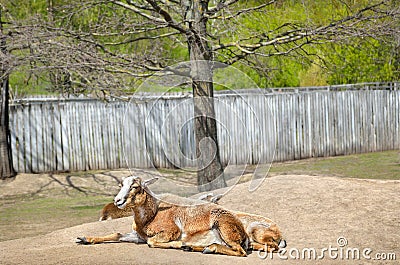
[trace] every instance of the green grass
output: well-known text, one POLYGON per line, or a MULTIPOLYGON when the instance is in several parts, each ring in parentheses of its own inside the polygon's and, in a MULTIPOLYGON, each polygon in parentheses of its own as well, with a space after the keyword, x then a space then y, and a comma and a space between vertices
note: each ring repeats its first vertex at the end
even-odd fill
POLYGON ((43 234, 56 230, 88 222, 93 222, 98 220, 100 209, 107 203, 113 200, 111 197, 99 196, 88 196, 80 194, 75 194, 66 198, 58 197, 54 198, 50 197, 43 198, 39 196, 33 196, 27 195, 10 197, 0 200, 0 241, 43 234))
POLYGON ((326 158, 319 158, 302 160, 282 163, 273 163, 270 172, 272 174, 293 174, 324 175, 356 178, 369 179, 400 179, 400 151, 387 151, 383 152, 379 152, 326 158))

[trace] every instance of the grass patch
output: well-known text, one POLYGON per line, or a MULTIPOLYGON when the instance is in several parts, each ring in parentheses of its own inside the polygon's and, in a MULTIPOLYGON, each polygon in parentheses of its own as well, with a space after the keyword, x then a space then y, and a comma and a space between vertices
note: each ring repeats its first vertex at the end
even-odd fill
POLYGON ((272 174, 296 174, 319 175, 339 176, 344 177, 367 179, 396 179, 396 180, 400 179, 400 151, 384 151, 386 152, 381 152, 361 154, 324 158, 319 158, 280 163, 273 163, 270 172, 272 174))
POLYGON ((104 205, 112 200, 112 197, 96 196, 91 196, 77 195, 73 197, 61 198, 41 198, 37 196, 15 196, 0 201, 0 222, 1 226, 0 241, 19 238, 36 235, 45 234, 51 231, 98 220, 99 212, 104 205))

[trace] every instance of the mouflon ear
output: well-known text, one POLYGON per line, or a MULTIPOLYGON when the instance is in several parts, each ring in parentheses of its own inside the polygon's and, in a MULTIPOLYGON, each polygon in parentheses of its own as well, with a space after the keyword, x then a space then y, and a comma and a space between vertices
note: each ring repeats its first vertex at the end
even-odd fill
POLYGON ((142 183, 142 187, 147 187, 147 186, 152 184, 156 182, 158 179, 158 177, 154 177, 154 178, 147 180, 143 181, 142 183))

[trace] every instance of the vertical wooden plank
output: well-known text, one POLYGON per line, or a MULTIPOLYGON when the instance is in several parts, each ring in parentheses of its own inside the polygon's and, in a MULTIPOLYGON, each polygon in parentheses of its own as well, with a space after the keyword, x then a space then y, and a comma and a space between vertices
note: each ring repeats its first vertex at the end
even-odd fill
POLYGON ((292 96, 293 106, 291 116, 292 144, 293 152, 292 159, 295 160, 299 159, 299 146, 300 148, 299 141, 299 117, 301 116, 299 108, 298 94, 293 92, 292 96))
POLYGON ((248 144, 243 145, 244 131, 243 117, 244 115, 245 110, 243 97, 239 96, 236 101, 237 105, 236 106, 236 110, 235 114, 237 123, 236 122, 237 127, 236 127, 234 132, 233 133, 235 136, 237 140, 237 149, 235 150, 237 154, 237 163, 240 164, 245 164, 246 160, 248 144))
POLYGON ((143 111, 144 105, 143 103, 139 103, 135 100, 130 111, 130 117, 131 125, 130 129, 132 133, 130 134, 131 136, 130 143, 131 141, 132 147, 130 150, 132 159, 131 167, 147 167, 147 150, 146 145, 145 130, 144 126, 146 126, 145 120, 145 116, 143 111))
POLYGON ((324 115, 323 96, 323 92, 321 91, 317 91, 315 92, 314 92, 316 96, 316 108, 314 108, 315 118, 314 122, 317 124, 316 128, 318 128, 318 139, 316 143, 316 149, 317 157, 321 157, 324 156, 324 146, 325 144, 323 140, 324 134, 324 124, 323 119, 324 121, 324 115))
POLYGON ((38 129, 40 130, 41 136, 38 142, 40 145, 38 156, 39 166, 39 172, 45 172, 47 171, 47 167, 48 161, 47 162, 48 152, 48 145, 47 130, 48 124, 47 126, 47 121, 46 119, 49 114, 47 109, 47 105, 46 103, 42 103, 38 106, 40 106, 39 113, 40 111, 40 125, 38 129))
POLYGON ((132 122, 130 117, 131 109, 133 104, 131 98, 131 101, 126 104, 126 107, 121 126, 122 132, 122 146, 121 144, 123 160, 124 158, 126 165, 127 169, 128 168, 132 167, 132 152, 129 150, 132 150, 132 139, 133 137, 131 136, 133 131, 132 122))
POLYGON ((312 145, 313 134, 312 125, 313 127, 312 120, 312 113, 311 96, 309 92, 307 92, 305 93, 306 113, 306 133, 307 137, 305 139, 305 150, 306 158, 310 158, 313 156, 312 145))
POLYGON ((112 134, 111 130, 112 124, 112 120, 110 110, 107 103, 103 102, 102 106, 104 113, 103 117, 104 119, 104 123, 102 128, 103 132, 104 154, 105 159, 106 159, 105 163, 104 168, 112 168, 111 154, 112 150, 111 148, 112 142, 112 138, 111 140, 112 134))
MULTIPOLYGON (((254 95, 249 95, 248 98, 247 103, 247 107, 249 110, 249 115, 248 122, 249 120, 249 125, 247 128, 247 133, 251 135, 250 156, 249 163, 257 165, 259 163, 258 152, 258 147, 256 143, 256 139, 259 138, 259 130, 260 132, 259 124, 256 120, 256 118, 259 114, 258 107, 259 102, 258 100, 260 97, 259 93, 254 95)), ((268 117, 268 113, 264 113, 267 115, 268 117)))
POLYGON ((150 115, 152 110, 149 106, 152 106, 151 103, 145 102, 144 103, 139 105, 141 109, 141 112, 143 116, 143 132, 142 136, 144 141, 143 144, 143 154, 145 154, 145 163, 151 168, 154 164, 154 151, 152 143, 153 136, 153 129, 151 125, 150 115))
POLYGON ((138 166, 142 164, 147 168, 152 166, 151 142, 149 140, 150 135, 149 133, 150 129, 148 125, 149 121, 148 120, 149 109, 147 108, 148 104, 145 102, 137 102, 135 107, 140 115, 135 115, 134 118, 135 126, 137 126, 135 133, 140 141, 138 141, 138 149, 142 151, 138 153, 136 149, 134 154, 137 158, 138 166))
POLYGON ((163 133, 161 129, 162 120, 164 119, 164 111, 166 103, 166 99, 162 99, 157 101, 157 111, 153 117, 155 131, 156 139, 157 139, 154 143, 156 147, 157 153, 158 166, 161 168, 165 168, 166 166, 163 154, 162 146, 161 144, 163 140, 163 133))
POLYGON ((78 154, 79 156, 79 164, 80 170, 87 170, 86 155, 86 145, 87 141, 86 130, 87 123, 86 118, 87 117, 84 108, 85 103, 84 101, 80 101, 77 107, 78 107, 79 112, 79 121, 78 134, 78 138, 80 142, 79 145, 79 149, 80 149, 78 154))
POLYGON ((395 149, 394 142, 394 136, 395 132, 393 128, 394 128, 395 121, 394 118, 394 113, 395 111, 393 107, 394 103, 393 99, 393 95, 392 91, 386 91, 386 92, 388 95, 387 99, 388 117, 387 124, 388 128, 387 133, 388 131, 388 144, 387 148, 388 150, 392 150, 395 149))
POLYGON ((149 156, 147 146, 147 142, 146 117, 145 113, 146 107, 144 102, 135 101, 134 109, 133 107, 132 112, 132 119, 134 128, 134 137, 139 140, 135 142, 136 151, 134 149, 132 155, 134 156, 136 164, 139 168, 139 165, 146 165, 143 167, 148 167, 149 163, 149 156), (136 112, 140 115, 135 115, 136 112), (140 150, 139 152, 136 150, 140 150))
POLYGON ((58 105, 60 113, 60 118, 61 140, 60 145, 62 156, 62 170, 65 171, 71 171, 70 155, 71 151, 70 140, 70 126, 69 121, 68 104, 70 103, 64 102, 63 102, 58 105))
POLYGON ((63 149, 62 147, 64 143, 62 141, 62 128, 60 116, 60 102, 58 102, 53 104, 53 117, 52 121, 54 130, 53 142, 54 146, 55 166, 55 170, 58 171, 62 171, 64 170, 63 165, 63 149))
POLYGON ((48 172, 55 172, 56 170, 56 158, 54 140, 55 134, 55 130, 53 121, 54 117, 54 106, 52 102, 49 102, 49 104, 46 104, 48 108, 49 114, 50 115, 46 116, 47 121, 46 122, 48 126, 46 131, 48 139, 47 141, 48 143, 48 155, 49 163, 47 164, 48 170, 48 172))
POLYGON ((367 109, 369 115, 367 116, 368 118, 368 128, 369 146, 368 151, 372 153, 375 149, 375 138, 374 119, 374 107, 373 100, 374 96, 373 95, 373 91, 366 91, 366 93, 368 96, 368 102, 367 104, 371 107, 367 109))
POLYGON ((261 109, 262 99, 263 95, 259 94, 258 94, 251 96, 251 101, 250 105, 252 106, 253 112, 251 116, 251 126, 250 131, 256 131, 253 133, 252 150, 252 164, 258 165, 259 164, 264 162, 260 153, 261 144, 265 145, 269 144, 266 142, 262 142, 261 139, 262 130, 262 125, 261 121, 265 119, 268 119, 268 117, 270 113, 266 111, 264 117, 261 116, 260 107, 261 109))
POLYGON ((9 128, 11 137, 11 152, 13 165, 14 171, 15 169, 18 173, 19 168, 19 164, 18 157, 19 159, 18 152, 19 154, 18 137, 18 129, 19 125, 17 119, 17 106, 10 104, 9 107, 9 128))
POLYGON ((330 92, 325 92, 324 95, 325 116, 325 136, 324 136, 326 148, 325 146, 325 156, 331 156, 332 150, 332 135, 331 133, 333 129, 331 125, 332 124, 331 120, 332 116, 331 117, 332 113, 330 97, 330 92))
POLYGON ((332 98, 332 94, 333 96, 334 92, 327 92, 327 97, 326 95, 327 100, 326 105, 327 103, 327 120, 328 118, 327 125, 327 131, 328 129, 327 138, 329 139, 328 152, 328 156, 333 156, 335 151, 334 152, 334 147, 333 147, 335 139, 333 138, 335 137, 334 132, 335 128, 334 119, 335 115, 334 108, 334 104, 332 98))
POLYGON ((318 117, 317 111, 319 107, 318 103, 318 99, 316 94, 312 92, 309 92, 310 104, 310 110, 309 108, 310 114, 310 136, 311 134, 310 143, 310 157, 317 157, 318 155, 318 149, 317 149, 319 141, 319 136, 320 130, 319 130, 317 121, 318 117))
POLYGON ((169 105, 169 101, 171 101, 167 98, 165 98, 160 105, 160 113, 157 117, 157 126, 159 133, 160 137, 160 141, 157 143, 159 148, 160 164, 162 168, 167 168, 169 167, 169 163, 168 163, 164 152, 169 150, 167 149, 169 149, 166 143, 168 138, 168 128, 163 128, 163 124, 166 118, 166 115, 168 111, 169 105))
POLYGON ((24 137, 24 131, 29 128, 25 128, 24 109, 19 103, 16 107, 17 114, 16 119, 17 124, 18 122, 18 128, 17 141, 16 143, 18 147, 18 168, 17 172, 22 173, 27 173, 25 166, 25 155, 26 149, 24 137))
POLYGON ((101 158, 101 162, 100 169, 104 169, 108 168, 109 162, 109 151, 108 136, 108 132, 107 128, 109 125, 109 119, 105 103, 103 102, 98 102, 99 109, 99 113, 98 117, 99 121, 99 138, 101 158))
POLYGON ((361 129, 360 127, 362 123, 361 115, 360 113, 361 109, 360 98, 360 91, 355 91, 353 92, 354 96, 354 102, 353 107, 355 114, 354 124, 355 144, 355 150, 354 148, 355 153, 360 153, 361 151, 361 142, 360 140, 361 136, 361 132, 360 134, 361 129))
POLYGON ((38 127, 40 114, 37 114, 37 110, 36 109, 37 105, 31 105, 30 114, 31 119, 30 128, 30 135, 29 135, 31 139, 31 156, 32 162, 31 166, 32 168, 32 172, 35 173, 39 172, 38 161, 38 147, 39 131, 38 127))
POLYGON ((339 150, 338 154, 341 155, 345 155, 346 153, 346 142, 347 138, 346 131, 346 108, 347 110, 346 103, 346 98, 345 91, 338 93, 339 115, 338 138, 340 142, 339 143, 339 150))
POLYGON ((31 109, 30 105, 26 105, 23 109, 24 125, 24 151, 25 171, 27 173, 31 173, 32 171, 32 156, 31 158, 32 150, 32 145, 30 136, 31 128, 30 123, 31 125, 31 119, 30 115, 31 109))
POLYGON ((107 132, 108 151, 107 152, 108 158, 107 169, 111 169, 115 167, 115 159, 114 161, 115 156, 114 141, 115 141, 114 134, 114 121, 112 104, 105 102, 105 109, 107 114, 108 126, 105 128, 107 132))
POLYGON ((302 98, 300 93, 296 93, 297 107, 296 114, 297 112, 296 119, 296 126, 297 140, 296 147, 297 145, 296 151, 296 155, 295 159, 300 159, 302 158, 303 146, 304 142, 303 141, 304 133, 303 129, 304 123, 303 119, 304 115, 304 106, 302 98))
POLYGON ((346 103, 346 129, 345 133, 346 139, 346 149, 345 154, 348 155, 352 153, 352 139, 353 135, 352 130, 352 116, 351 109, 352 111, 351 99, 351 95, 352 91, 346 91, 346 95, 344 99, 345 99, 346 103))
POLYGON ((87 132, 87 139, 88 143, 86 149, 87 147, 87 153, 86 160, 87 166, 90 170, 97 169, 99 168, 96 165, 96 155, 95 140, 93 134, 94 121, 93 120, 93 111, 92 113, 93 107, 93 101, 88 101, 85 105, 85 110, 87 117, 87 128, 86 126, 87 132))
POLYGON ((41 155, 42 165, 42 170, 39 172, 50 172, 51 170, 51 164, 52 156, 51 151, 52 153, 51 146, 51 134, 50 129, 51 127, 48 122, 49 120, 49 116, 51 119, 51 114, 49 108, 49 104, 45 103, 44 102, 41 106, 42 126, 41 125, 42 133, 42 143, 43 147, 42 148, 43 152, 39 155, 41 155))
MULTIPOLYGON (((232 149, 230 157, 231 157, 231 163, 233 164, 237 164, 237 158, 238 160, 236 149, 238 145, 237 140, 237 138, 231 132, 235 131, 237 122, 236 117, 236 115, 229 115, 231 127, 229 131, 229 136, 231 144, 231 147, 232 149)), ((230 102, 230 110, 235 110, 236 108, 236 104, 237 98, 235 97, 230 97, 231 101, 230 102)), ((195 141, 195 136, 194 139, 195 141)))
POLYGON ((117 120, 116 127, 118 134, 117 140, 118 158, 118 163, 117 167, 120 168, 125 168, 127 167, 123 152, 123 131, 122 129, 124 125, 123 122, 124 116, 124 112, 125 114, 127 104, 124 102, 120 102, 118 103, 117 116, 117 120))
POLYGON ((319 113, 321 125, 320 127, 321 129, 321 135, 320 146, 321 144, 320 151, 320 156, 325 157, 327 156, 329 147, 329 140, 327 136, 327 121, 328 123, 327 110, 328 112, 326 101, 326 91, 322 91, 320 92, 320 96, 321 112, 319 113))
POLYGON ((71 107, 71 116, 72 120, 70 121, 71 123, 72 132, 73 154, 74 164, 75 170, 79 171, 82 170, 80 160, 81 153, 80 150, 81 145, 80 132, 79 133, 81 123, 80 120, 80 115, 79 102, 72 102, 74 103, 70 105, 71 107))
POLYGON ((280 161, 285 161, 288 159, 289 147, 290 143, 289 142, 288 131, 286 131, 288 128, 288 107, 289 99, 287 94, 282 94, 282 97, 279 103, 280 107, 280 110, 282 119, 280 131, 281 136, 280 140, 280 144, 282 152, 281 151, 280 161))
POLYGON ((92 148, 93 152, 94 153, 92 157, 93 157, 92 167, 98 169, 102 168, 100 167, 102 156, 101 158, 100 133, 100 128, 99 111, 98 102, 94 101, 90 104, 89 108, 91 120, 91 132, 93 139, 93 144, 92 148))
POLYGON ((121 107, 121 103, 117 102, 113 102, 113 106, 114 114, 113 112, 114 126, 114 148, 115 152, 114 157, 115 164, 114 165, 115 169, 117 169, 121 167, 120 156, 120 136, 121 128, 120 117, 119 112, 121 107))
POLYGON ((368 95, 365 93, 360 93, 360 117, 361 121, 360 128, 360 149, 362 153, 364 153, 368 151, 369 140, 368 137, 368 125, 369 127, 368 120, 368 109, 371 108, 367 105, 368 103, 368 95))
POLYGON ((168 132, 168 128, 163 128, 163 122, 165 121, 166 117, 167 110, 169 107, 169 99, 165 98, 160 101, 160 113, 156 116, 157 120, 156 122, 160 140, 157 143, 158 149, 159 151, 160 167, 164 168, 168 168, 168 164, 166 160, 166 157, 164 153, 166 151, 168 151, 168 147, 166 143, 167 142, 168 132))
POLYGON ((72 160, 73 170, 77 171, 81 170, 79 160, 79 155, 80 143, 79 134, 78 130, 80 122, 79 119, 79 114, 77 115, 79 111, 77 102, 71 102, 69 111, 70 111, 70 120, 69 122, 71 126, 71 144, 72 160))
POLYGON ((153 140, 153 144, 152 142, 155 152, 155 162, 157 166, 155 167, 163 168, 162 161, 161 152, 159 143, 161 142, 161 132, 159 126, 159 120, 161 117, 162 106, 163 102, 159 100, 158 99, 155 103, 155 107, 151 117, 153 132, 154 139, 153 140))
POLYGON ((277 94, 273 99, 273 104, 276 111, 275 110, 276 119, 275 123, 276 122, 275 126, 276 126, 277 137, 276 142, 276 157, 277 161, 282 161, 282 153, 284 152, 283 147, 281 144, 282 140, 282 123, 283 121, 281 104, 280 103, 283 96, 282 94, 277 94))
POLYGON ((118 118, 116 114, 118 105, 114 102, 107 103, 110 105, 112 113, 111 112, 112 127, 111 125, 112 131, 112 167, 113 169, 117 169, 118 167, 118 143, 117 145, 118 139, 118 130, 117 126, 118 118))
POLYGON ((288 138, 288 154, 286 160, 286 161, 290 160, 294 160, 295 154, 294 155, 295 147, 295 137, 296 137, 294 121, 294 116, 293 111, 295 107, 294 94, 292 93, 288 93, 288 103, 287 114, 288 120, 287 118, 288 138))
POLYGON ((393 108, 392 106, 393 115, 394 123, 393 121, 394 139, 394 149, 400 149, 400 104, 400 90, 394 90, 393 92, 392 90, 393 100, 393 108))
POLYGON ((393 134, 392 131, 392 124, 394 123, 391 123, 392 119, 391 118, 391 98, 390 91, 386 90, 384 91, 383 91, 385 95, 385 131, 384 129, 385 136, 385 140, 384 138, 385 144, 385 150, 390 150, 393 148, 392 145, 393 134))
POLYGON ((306 121, 307 119, 307 111, 306 106, 305 93, 299 93, 299 101, 301 120, 300 128, 301 134, 301 139, 300 137, 301 142, 300 153, 301 159, 306 158, 306 137, 308 137, 307 130, 307 125, 306 121))
POLYGON ((79 101, 77 105, 79 117, 78 138, 80 143, 79 144, 80 151, 79 152, 79 167, 83 170, 88 170, 86 159, 87 159, 87 128, 87 118, 85 108, 85 102, 83 101, 79 101))
POLYGON ((258 126, 258 136, 255 142, 255 145, 257 149, 257 158, 258 163, 262 164, 263 163, 267 163, 268 161, 272 162, 273 157, 270 153, 274 152, 275 147, 272 140, 275 136, 275 132, 274 128, 269 126, 273 117, 272 111, 270 107, 270 96, 261 94, 257 98, 257 104, 258 106, 255 118, 258 126), (265 113, 267 115, 262 115, 265 113))
POLYGON ((267 103, 267 107, 269 107, 271 112, 271 119, 266 121, 265 124, 266 128, 271 130, 267 130, 267 131, 271 131, 274 133, 270 134, 265 133, 266 139, 271 144, 270 152, 267 151, 270 156, 270 160, 271 162, 276 160, 276 152, 277 134, 278 134, 276 126, 276 121, 278 118, 276 114, 276 108, 275 108, 273 100, 274 100, 274 95, 270 95, 267 99, 268 99, 267 103))
POLYGON ((349 110, 348 114, 349 126, 349 135, 348 133, 349 141, 349 145, 348 154, 352 154, 355 153, 355 128, 354 130, 355 125, 354 122, 355 124, 354 101, 354 91, 349 91, 348 96, 348 106, 349 110))
POLYGON ((86 151, 85 161, 86 165, 84 166, 89 170, 94 169, 93 164, 93 155, 94 157, 93 150, 93 146, 92 127, 92 123, 91 114, 89 108, 93 101, 88 101, 83 104, 85 119, 85 142, 86 140, 85 147, 85 153, 86 151))
POLYGON ((157 111, 157 107, 158 107, 156 102, 152 101, 153 102, 148 102, 146 105, 147 110, 150 112, 146 113, 147 117, 146 122, 146 139, 147 144, 146 146, 148 149, 150 161, 152 166, 157 167, 155 168, 159 167, 158 152, 157 146, 156 145, 157 137, 155 120, 154 119, 157 111))
POLYGON ((379 137, 380 131, 379 133, 380 121, 380 112, 378 100, 378 91, 371 91, 373 95, 373 99, 372 97, 373 103, 373 114, 374 138, 374 145, 373 150, 374 152, 379 151, 379 137))
POLYGON ((281 153, 282 152, 281 149, 282 148, 280 145, 281 139, 280 141, 281 135, 281 125, 280 127, 281 119, 281 112, 278 103, 278 98, 282 96, 279 94, 274 94, 272 98, 271 99, 272 107, 274 111, 275 120, 274 121, 274 125, 276 133, 276 138, 274 142, 276 150, 275 153, 275 161, 280 161, 281 153))
POLYGON ((86 167, 90 170, 96 169, 98 168, 94 166, 95 155, 94 144, 93 131, 92 133, 93 124, 91 108, 93 101, 89 101, 85 103, 84 107, 86 118, 86 141, 87 139, 86 148, 86 167))
POLYGON ((300 108, 299 96, 297 92, 292 93, 293 101, 293 105, 294 107, 292 111, 292 116, 293 122, 292 120, 293 140, 293 159, 296 160, 296 159, 300 159, 301 153, 301 141, 300 136, 301 138, 301 116, 302 116, 300 108))
POLYGON ((150 168, 157 165, 156 155, 156 152, 154 144, 155 134, 155 129, 154 127, 152 118, 154 114, 156 106, 154 106, 154 102, 149 102, 149 101, 142 105, 141 106, 143 110, 140 112, 144 114, 144 132, 143 136, 145 140, 144 150, 147 157, 147 162, 150 168))
POLYGON ((37 172, 45 172, 45 157, 47 156, 42 155, 46 152, 45 147, 47 143, 46 142, 47 139, 44 138, 45 134, 45 128, 47 125, 43 123, 45 122, 44 117, 47 114, 45 109, 45 104, 40 103, 42 104, 38 104, 34 106, 38 108, 36 108, 37 122, 36 126, 37 134, 37 154, 36 152, 38 167, 37 172))
POLYGON ((339 116, 338 131, 338 137, 339 141, 338 150, 338 155, 345 155, 346 143, 346 130, 345 132, 346 125, 345 127, 346 119, 346 106, 345 95, 345 91, 340 91, 338 95, 338 102, 339 106, 338 111, 339 116))
POLYGON ((243 99, 239 96, 240 97, 236 97, 235 104, 236 102, 235 110, 236 110, 234 115, 235 117, 235 128, 233 132, 232 133, 235 138, 236 142, 236 147, 234 151, 236 154, 237 160, 237 164, 243 164, 246 151, 244 146, 244 148, 240 148, 242 145, 242 139, 241 135, 243 131, 242 130, 242 125, 241 112, 243 111, 243 107, 242 105, 243 99))
POLYGON ((77 170, 74 151, 75 147, 75 143, 74 130, 75 132, 74 119, 72 115, 73 111, 74 110, 72 110, 74 102, 68 102, 66 106, 67 116, 67 120, 68 128, 67 126, 68 131, 67 134, 69 145, 69 160, 70 170, 73 171, 77 170))
POLYGON ((109 118, 107 114, 106 107, 104 102, 98 102, 98 118, 99 130, 100 162, 101 160, 100 167, 101 169, 105 169, 108 167, 109 161, 109 154, 108 133, 107 128, 109 125, 109 118))

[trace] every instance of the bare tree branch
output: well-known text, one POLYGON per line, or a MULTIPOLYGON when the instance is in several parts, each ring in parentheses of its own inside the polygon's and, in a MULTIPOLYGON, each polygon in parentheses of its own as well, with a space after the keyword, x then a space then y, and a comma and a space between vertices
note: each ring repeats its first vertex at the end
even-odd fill
POLYGON ((217 12, 214 12, 210 11, 215 15, 209 16, 209 19, 218 19, 227 20, 235 18, 243 14, 247 14, 264 8, 277 2, 277 0, 272 0, 268 2, 264 4, 263 4, 253 7, 242 9, 241 9, 237 11, 233 14, 228 16, 220 15, 216 15, 217 12))

